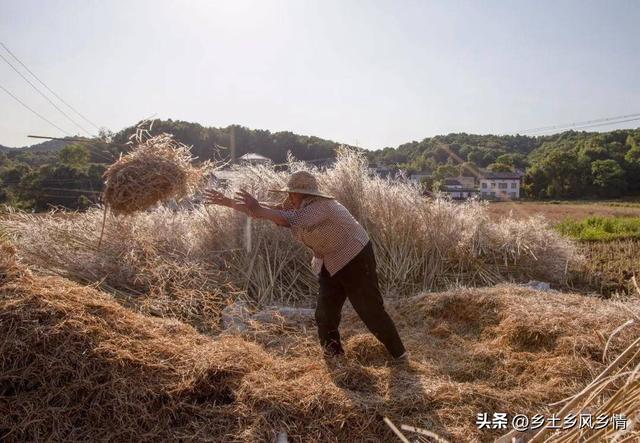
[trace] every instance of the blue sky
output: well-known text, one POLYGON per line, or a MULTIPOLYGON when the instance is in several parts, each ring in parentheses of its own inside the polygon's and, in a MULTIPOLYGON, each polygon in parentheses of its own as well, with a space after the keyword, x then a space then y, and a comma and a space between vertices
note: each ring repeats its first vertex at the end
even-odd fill
MULTIPOLYGON (((51 88, 93 122, 116 131, 150 115, 198 122, 207 126, 224 126, 234 123, 271 130, 288 130, 375 149, 448 132, 507 133, 543 126, 640 112, 640 1, 442 1, 270 0, 198 1, 140 0, 64 1, 0 0, 0 40, 51 88)), ((64 135, 37 118, 0 89, 0 145, 17 146, 34 143, 26 134, 64 135)), ((0 59, 0 84, 70 134, 80 132, 0 59)), ((637 122, 596 128, 600 130, 640 126, 637 122)), ((90 125, 77 118, 86 128, 95 132, 90 125)))

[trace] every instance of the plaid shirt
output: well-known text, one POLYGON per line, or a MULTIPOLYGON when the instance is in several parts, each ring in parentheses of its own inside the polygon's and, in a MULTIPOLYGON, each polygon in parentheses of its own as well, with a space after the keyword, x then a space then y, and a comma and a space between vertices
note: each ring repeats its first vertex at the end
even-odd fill
POLYGON ((311 267, 314 274, 319 275, 323 264, 332 277, 358 254, 369 241, 369 236, 365 230, 343 205, 333 199, 317 198, 309 198, 304 200, 300 209, 279 211, 288 221, 293 235, 313 251, 314 256, 311 263, 311 267))

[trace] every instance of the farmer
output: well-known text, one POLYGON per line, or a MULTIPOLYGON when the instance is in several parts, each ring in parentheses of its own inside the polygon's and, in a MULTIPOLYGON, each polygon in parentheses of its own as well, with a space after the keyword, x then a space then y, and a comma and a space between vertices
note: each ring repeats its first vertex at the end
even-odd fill
POLYGON ((320 191, 315 176, 308 172, 300 171, 291 175, 285 188, 272 191, 288 193, 289 210, 283 209, 283 205, 273 206, 262 204, 247 192, 243 190, 237 193, 234 201, 215 191, 205 191, 205 199, 207 203, 231 207, 255 218, 267 219, 278 225, 290 228, 294 236, 313 251, 311 268, 318 277, 320 287, 315 314, 320 342, 326 355, 335 356, 344 354, 338 329, 343 305, 347 297, 367 327, 386 347, 391 356, 400 361, 406 361, 408 356, 394 324, 383 306, 383 300, 379 290, 374 253, 368 234, 347 209, 330 196, 320 191))

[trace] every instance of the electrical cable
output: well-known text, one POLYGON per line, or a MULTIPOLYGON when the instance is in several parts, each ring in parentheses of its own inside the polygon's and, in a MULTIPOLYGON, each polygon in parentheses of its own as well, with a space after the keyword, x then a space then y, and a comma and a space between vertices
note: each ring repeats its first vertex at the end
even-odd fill
POLYGON ((64 100, 48 86, 34 73, 3 43, 1 41, 0 44, 20 65, 28 72, 41 84, 54 96, 84 120, 95 128, 99 131, 100 129, 97 125, 90 120, 64 100))
POLYGON ((640 119, 640 113, 634 113, 613 117, 608 117, 560 125, 553 125, 525 130, 515 132, 518 134, 523 134, 539 132, 545 132, 567 128, 567 129, 575 127, 592 127, 591 124, 596 124, 599 126, 610 124, 620 123, 628 121, 632 121, 640 119), (616 122, 615 120, 628 119, 631 118, 633 119, 616 122))
POLYGON ((46 100, 57 110, 75 125, 86 133, 90 136, 93 135, 82 126, 78 123, 59 107, 45 94, 36 86, 23 74, 8 60, 0 53, 0 57, 4 61, 24 80, 39 94, 46 100))
POLYGON ((51 125, 63 133, 70 136, 70 134, 66 131, 40 114, 36 111, 27 105, 13 94, 1 85, 0 84, 0 89, 4 90, 5 92, 17 101, 23 106, 43 120, 51 125))

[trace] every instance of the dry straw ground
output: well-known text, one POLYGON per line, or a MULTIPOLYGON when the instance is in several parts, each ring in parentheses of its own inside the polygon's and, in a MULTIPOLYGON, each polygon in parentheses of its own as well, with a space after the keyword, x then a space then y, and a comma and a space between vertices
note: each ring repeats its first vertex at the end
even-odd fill
MULTIPOLYGON (((151 318, 122 307, 109 295, 58 277, 35 276, 5 259, 0 265, 0 333, 2 337, 0 367, 0 434, 5 441, 64 441, 97 440, 134 441, 193 439, 200 441, 273 441, 277 432, 285 430, 292 441, 394 441, 381 418, 386 415, 396 423, 425 427, 452 441, 490 441, 499 431, 479 431, 474 423, 477 412, 544 413, 548 402, 559 401, 583 388, 604 366, 602 355, 606 340, 617 325, 627 320, 630 313, 619 304, 573 295, 540 293, 510 285, 423 295, 390 303, 390 309, 414 358, 408 366, 389 366, 383 349, 366 331, 351 311, 344 318, 347 360, 325 364, 313 333, 277 327, 251 330, 239 336, 205 336, 181 321, 151 318)), ((640 331, 636 325, 621 330, 609 343, 608 355, 616 356, 640 331)))

